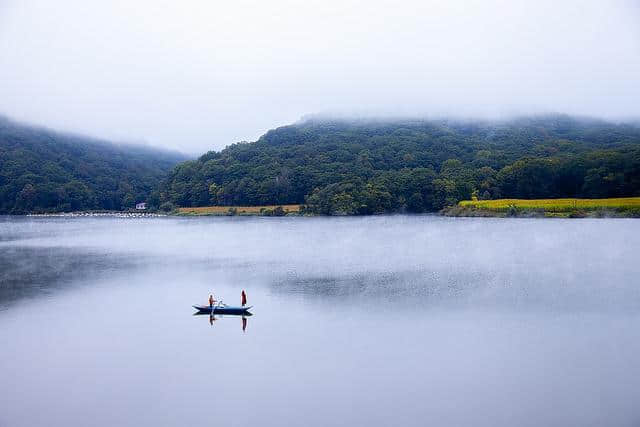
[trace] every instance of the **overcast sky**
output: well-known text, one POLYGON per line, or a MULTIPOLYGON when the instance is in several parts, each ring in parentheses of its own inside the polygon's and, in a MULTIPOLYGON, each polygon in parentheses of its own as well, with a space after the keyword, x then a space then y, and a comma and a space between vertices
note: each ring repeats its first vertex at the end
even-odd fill
POLYGON ((270 128, 294 122, 304 115, 318 113, 382 116, 452 115, 485 117, 534 112, 562 112, 616 119, 640 117, 640 1, 543 1, 372 1, 279 1, 174 1, 0 0, 0 113, 18 119, 111 139, 139 141, 196 154, 241 140, 254 140, 270 128))

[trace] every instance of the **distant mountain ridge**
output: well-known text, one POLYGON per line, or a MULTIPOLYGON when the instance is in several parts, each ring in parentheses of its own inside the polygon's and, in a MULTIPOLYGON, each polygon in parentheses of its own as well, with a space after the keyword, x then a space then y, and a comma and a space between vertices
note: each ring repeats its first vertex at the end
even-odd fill
POLYGON ((430 212, 472 197, 486 198, 619 197, 640 195, 640 126, 632 123, 614 123, 593 119, 554 114, 515 118, 510 120, 440 120, 398 119, 386 120, 312 118, 269 131, 255 142, 233 144, 220 151, 210 151, 196 160, 187 161, 177 166, 159 193, 160 202, 168 201, 178 206, 306 204, 310 212, 322 214, 366 214, 390 212, 430 212))
POLYGON ((0 115, 0 214, 16 214, 34 212, 52 212, 86 210, 121 210, 134 207, 136 202, 146 201, 154 188, 166 177, 173 166, 188 157, 179 153, 130 144, 118 144, 93 138, 59 132, 41 127, 23 124, 0 115))

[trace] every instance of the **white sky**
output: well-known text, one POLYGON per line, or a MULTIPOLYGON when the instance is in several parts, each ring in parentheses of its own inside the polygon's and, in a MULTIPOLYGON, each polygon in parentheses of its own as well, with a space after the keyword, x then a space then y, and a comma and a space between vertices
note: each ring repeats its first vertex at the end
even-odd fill
POLYGON ((328 1, 178 1, 0 0, 0 113, 22 120, 110 139, 144 142, 196 154, 241 140, 253 140, 270 128, 294 122, 304 115, 316 113, 370 115, 422 115, 491 116, 537 112, 562 112, 615 119, 640 117, 640 0, 604 1, 493 1, 328 1))

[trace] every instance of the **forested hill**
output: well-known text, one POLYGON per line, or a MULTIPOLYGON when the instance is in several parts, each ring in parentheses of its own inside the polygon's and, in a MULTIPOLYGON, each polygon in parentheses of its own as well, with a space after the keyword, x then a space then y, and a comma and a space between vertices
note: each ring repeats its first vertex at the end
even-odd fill
POLYGON ((323 214, 364 214, 404 211, 414 212, 435 211, 476 194, 479 198, 619 197, 640 195, 640 127, 636 124, 616 124, 588 119, 579 119, 561 115, 547 115, 496 122, 480 121, 377 121, 311 120, 269 131, 256 142, 234 144, 219 152, 211 151, 196 160, 184 162, 175 168, 160 195, 160 202, 169 201, 179 206, 228 205, 262 205, 306 203, 311 212, 323 214))
POLYGON ((95 209, 118 210, 134 207, 135 203, 147 200, 153 188, 159 185, 177 163, 187 158, 181 154, 133 145, 120 145, 21 124, 0 116, 0 214, 15 213, 70 211, 95 209))

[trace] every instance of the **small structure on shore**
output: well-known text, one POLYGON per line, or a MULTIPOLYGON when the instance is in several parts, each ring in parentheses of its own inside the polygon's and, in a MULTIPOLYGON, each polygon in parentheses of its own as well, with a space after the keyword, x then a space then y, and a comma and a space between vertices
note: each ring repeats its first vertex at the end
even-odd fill
POLYGON ((142 203, 137 203, 135 207, 137 211, 138 210, 146 210, 146 203, 144 202, 140 202, 142 203))

